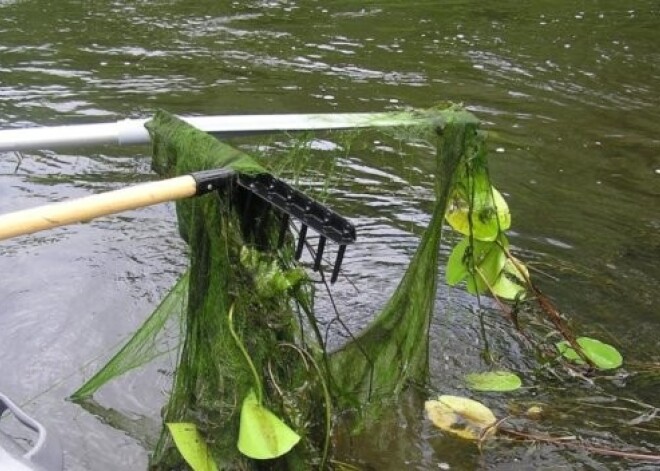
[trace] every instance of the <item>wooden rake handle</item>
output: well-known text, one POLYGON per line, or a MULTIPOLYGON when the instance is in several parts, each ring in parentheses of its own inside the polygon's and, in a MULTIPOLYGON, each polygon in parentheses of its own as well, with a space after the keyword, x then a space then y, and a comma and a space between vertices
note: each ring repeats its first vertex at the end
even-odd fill
POLYGON ((33 233, 57 227, 86 221, 99 217, 148 206, 189 197, 199 194, 199 182, 192 174, 155 182, 145 183, 122 189, 71 200, 19 211, 0 216, 0 240, 33 233))

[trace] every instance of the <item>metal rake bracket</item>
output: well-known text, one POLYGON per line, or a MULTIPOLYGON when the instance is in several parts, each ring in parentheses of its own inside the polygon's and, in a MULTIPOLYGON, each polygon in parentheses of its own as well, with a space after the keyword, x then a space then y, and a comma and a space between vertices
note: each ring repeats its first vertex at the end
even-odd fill
POLYGON ((193 173, 198 186, 198 194, 203 194, 220 188, 231 182, 237 185, 263 200, 269 205, 280 211, 283 215, 278 241, 278 246, 282 245, 291 218, 300 220, 301 226, 295 252, 296 261, 300 258, 306 241, 308 228, 314 229, 319 235, 319 240, 314 260, 313 271, 319 271, 327 240, 337 243, 339 247, 334 264, 330 281, 333 283, 337 280, 347 245, 352 244, 356 239, 356 231, 354 225, 344 217, 281 180, 268 173, 253 175, 239 174, 231 170, 222 169, 193 173))

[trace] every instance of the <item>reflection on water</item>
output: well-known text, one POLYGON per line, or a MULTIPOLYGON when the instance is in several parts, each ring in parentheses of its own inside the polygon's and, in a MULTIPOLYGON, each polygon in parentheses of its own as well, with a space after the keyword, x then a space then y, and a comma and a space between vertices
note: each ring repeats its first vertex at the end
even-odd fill
MULTIPOLYGON (((479 116, 490 133, 492 173, 498 187, 507 195, 513 214, 512 244, 540 270, 534 278, 583 331, 616 344, 632 362, 657 362, 658 296, 660 245, 658 212, 660 55, 657 46, 660 11, 655 1, 578 3, 541 1, 521 6, 520 2, 410 2, 288 1, 114 2, 32 1, 0 1, 0 125, 6 127, 103 121, 149 115, 156 107, 183 114, 364 111, 422 107, 444 100, 463 102, 479 116)), ((147 454, 135 441, 62 400, 92 372, 83 364, 107 355, 147 315, 185 266, 185 249, 177 236, 172 207, 161 206, 1 243, 0 298, 1 389, 63 434, 69 469, 141 469, 147 454)), ((387 142, 376 142, 339 160, 342 176, 328 193, 332 204, 355 219, 360 242, 349 251, 335 294, 351 327, 360 329, 395 286, 416 246, 417 236, 428 220, 432 159, 423 148, 400 157, 387 142)), ((577 462, 596 470, 617 464, 547 448, 526 455, 524 447, 501 447, 480 457, 471 445, 458 444, 431 429, 422 418, 422 397, 413 394, 381 422, 380 433, 345 448, 354 461, 380 469, 429 469, 446 462, 452 469, 505 468, 513 464, 551 469, 577 462)), ((111 189, 150 178, 147 147, 45 151, 0 155, 0 212, 111 189)), ((462 374, 483 367, 479 353, 482 346, 473 299, 460 290, 440 287, 437 319, 433 327, 432 384, 437 391, 463 393, 462 374)), ((170 379, 153 368, 105 387, 98 400, 119 410, 157 419, 170 379)), ((536 379, 503 321, 491 315, 492 340, 532 384, 536 379)), ((612 391, 653 402, 658 383, 649 377, 629 378, 630 387, 608 386, 612 391)), ((549 402, 567 393, 553 391, 551 382, 544 391, 526 390, 518 399, 532 393, 549 402)), ((485 401, 505 414, 503 403, 493 396, 485 401)), ((584 395, 601 393, 582 385, 584 395)), ((308 184, 319 179, 311 169, 308 184)))

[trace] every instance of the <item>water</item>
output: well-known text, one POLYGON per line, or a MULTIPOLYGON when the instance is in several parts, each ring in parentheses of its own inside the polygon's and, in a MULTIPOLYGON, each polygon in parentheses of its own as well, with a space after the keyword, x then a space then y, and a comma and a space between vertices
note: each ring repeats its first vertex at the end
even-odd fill
MULTIPOLYGON (((575 323, 577 329, 615 344, 629 362, 658 362, 658 294, 660 247, 658 205, 660 170, 660 53, 657 48, 660 8, 657 2, 514 2, 345 1, 54 2, 0 1, 0 127, 96 122, 147 116, 158 107, 180 114, 377 111, 426 106, 444 100, 466 103, 490 131, 491 163, 494 182, 507 195, 513 215, 512 245, 546 274, 534 274, 540 286, 575 323)), ((0 262, 0 388, 62 435, 68 469, 144 469, 148 457, 142 443, 63 399, 85 380, 113 347, 141 323, 186 265, 185 250, 176 233, 173 208, 164 205, 1 243, 0 262)), ((347 177, 333 196, 338 207, 358 222, 361 242, 350 252, 344 268, 359 291, 342 284, 337 296, 357 313, 350 325, 359 328, 397 282, 428 217, 431 188, 429 159, 421 152, 406 160, 384 152, 363 152, 342 163, 347 177)), ((422 397, 411 397, 384 419, 371 436, 341 446, 346 459, 377 469, 435 469, 444 462, 454 469, 510 469, 533 468, 617 469, 634 465, 553 448, 497 445, 480 456, 474 447, 443 436, 423 420, 422 397)), ((0 213, 150 180, 147 146, 134 148, 108 147, 0 154, 0 213)), ((474 301, 463 292, 441 287, 433 335, 432 372, 435 391, 461 393, 462 374, 481 368, 479 325, 471 311, 474 301)), ((106 386, 97 400, 140 420, 133 435, 146 436, 156 423, 171 378, 156 366, 106 386)), ((581 423, 558 413, 540 427, 553 433, 568 430, 658 451, 657 435, 615 426, 618 420, 632 420, 629 413, 586 408, 581 423)), ((555 403, 568 395, 591 397, 609 392, 657 405, 658 379, 623 377, 595 388, 579 382, 526 390, 510 397, 555 403)), ((536 381, 501 320, 489 317, 494 345, 511 353, 510 365, 525 373, 528 385, 536 381)), ((502 415, 511 399, 479 397, 502 415)))

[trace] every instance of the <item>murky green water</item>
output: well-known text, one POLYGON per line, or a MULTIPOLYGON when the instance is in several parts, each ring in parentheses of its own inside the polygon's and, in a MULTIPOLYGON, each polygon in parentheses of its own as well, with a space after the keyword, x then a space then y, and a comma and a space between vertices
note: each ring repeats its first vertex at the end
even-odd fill
MULTIPOLYGON (((0 0, 0 127, 106 121, 148 115, 157 107, 181 114, 374 111, 426 106, 446 99, 467 104, 491 131, 493 177, 510 201, 514 220, 511 240, 518 252, 544 270, 534 278, 581 330, 617 345, 629 362, 660 362, 657 282, 660 278, 660 111, 659 5, 656 1, 494 2, 460 1, 256 1, 53 2, 0 0)), ((176 234, 173 209, 165 205, 1 243, 0 248, 0 388, 62 435, 68 470, 144 469, 148 457, 143 444, 64 400, 92 371, 85 363, 103 358, 148 314, 186 265, 184 249, 176 234)), ((425 155, 404 159, 382 152, 363 152, 344 162, 345 179, 336 187, 335 204, 358 223, 360 240, 344 264, 354 286, 340 283, 337 294, 353 327, 359 327, 397 282, 416 243, 415 233, 427 222, 431 189, 425 155)), ((651 469, 638 464, 546 447, 496 445, 480 455, 473 445, 460 443, 433 430, 423 418, 421 397, 412 397, 365 437, 340 441, 343 458, 376 469, 437 469, 442 462, 454 469, 651 469)), ((0 213, 109 189, 151 178, 147 148, 102 148, 34 152, 0 155, 0 213)), ((434 391, 466 393, 461 384, 462 374, 484 367, 479 356, 481 341, 472 298, 457 290, 440 289, 432 355, 434 391)), ((538 428, 558 433, 574 433, 660 453, 657 418, 631 429, 616 424, 635 417, 622 410, 584 408, 570 414, 558 413, 538 428)), ((148 436, 165 399, 170 378, 166 360, 104 388, 98 401, 139 419, 135 435, 148 436)), ((608 392, 659 406, 660 380, 635 375, 590 386, 584 382, 544 384, 507 397, 479 396, 503 416, 510 398, 558 402, 567 397, 601 398, 608 392)), ((512 356, 507 364, 523 372, 527 385, 539 384, 516 345, 504 333, 504 324, 491 316, 494 344, 512 356)))

